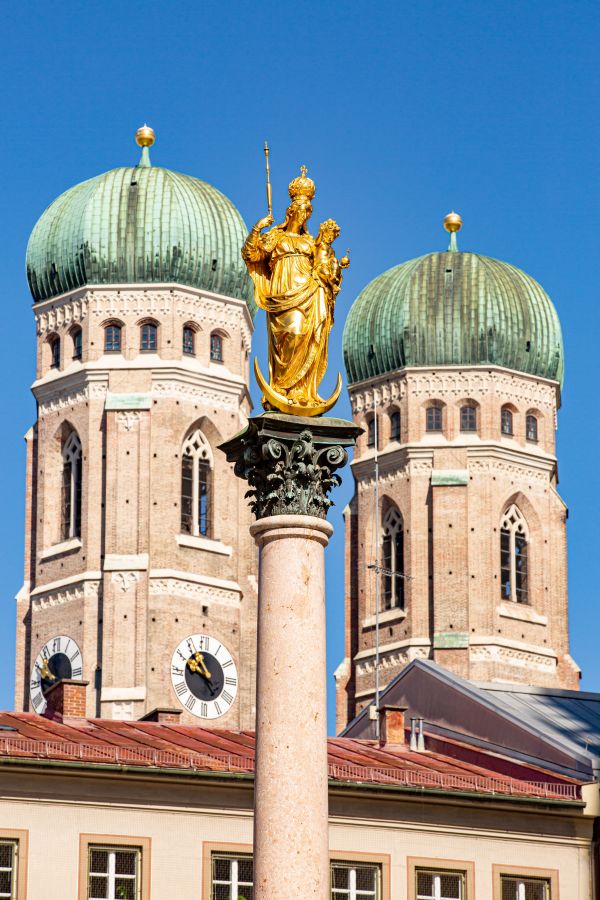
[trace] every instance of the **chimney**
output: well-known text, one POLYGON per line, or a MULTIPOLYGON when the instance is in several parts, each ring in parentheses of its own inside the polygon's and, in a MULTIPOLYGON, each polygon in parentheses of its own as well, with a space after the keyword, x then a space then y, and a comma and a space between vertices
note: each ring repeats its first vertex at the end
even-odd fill
POLYGON ((379 710, 380 722, 380 743, 384 745, 388 744, 405 745, 405 713, 408 708, 404 706, 382 705, 379 710))
POLYGON ((139 721, 177 724, 182 713, 182 709, 168 708, 155 708, 141 717, 139 721))
POLYGON ((52 720, 61 721, 68 718, 86 718, 86 691, 89 681, 69 679, 62 679, 50 688, 45 696, 47 704, 44 716, 52 720))

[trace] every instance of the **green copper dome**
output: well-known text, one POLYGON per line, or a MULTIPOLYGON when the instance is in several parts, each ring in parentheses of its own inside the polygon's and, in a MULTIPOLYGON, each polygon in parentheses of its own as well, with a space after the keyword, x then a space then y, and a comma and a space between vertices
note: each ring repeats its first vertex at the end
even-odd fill
POLYGON ((355 383, 405 367, 456 365, 495 365, 563 382, 563 346, 559 319, 550 298, 535 280, 516 267, 481 255, 451 250, 434 253, 403 263, 375 278, 359 295, 348 314, 343 337, 344 358, 349 382, 355 383))
POLYGON ((27 249, 27 275, 34 302, 45 300, 85 285, 170 283, 174 282, 246 300, 253 316, 256 310, 253 299, 252 285, 239 252, 247 233, 242 217, 230 200, 214 187, 193 177, 151 165, 146 145, 139 166, 114 169, 75 186, 56 199, 44 212, 34 228, 27 249))

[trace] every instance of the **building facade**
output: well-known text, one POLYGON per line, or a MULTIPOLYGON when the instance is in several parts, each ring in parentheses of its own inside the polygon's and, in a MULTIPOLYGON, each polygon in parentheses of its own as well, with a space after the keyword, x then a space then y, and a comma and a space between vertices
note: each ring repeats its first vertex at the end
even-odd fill
POLYGON ((17 600, 16 709, 43 712, 47 690, 60 678, 82 678, 91 683, 86 702, 88 715, 137 719, 155 707, 182 707, 184 721, 217 718, 233 727, 251 727, 254 722, 256 590, 256 553, 248 531, 250 518, 241 483, 216 447, 245 425, 252 406, 247 388, 253 312, 252 289, 238 251, 247 231, 234 205, 210 184, 150 164, 151 130, 137 133, 143 156, 137 166, 116 169, 74 187, 56 200, 43 214, 29 240, 27 264, 37 331, 36 421, 27 435, 27 502, 25 579, 17 600))
POLYGON ((353 459, 356 493, 346 511, 346 654, 336 673, 339 730, 373 699, 375 690, 376 608, 379 603, 379 680, 383 687, 413 659, 432 659, 467 679, 577 688, 580 672, 569 654, 566 537, 567 510, 558 493, 555 431, 563 369, 562 337, 556 311, 540 285, 519 269, 486 257, 458 251, 454 230, 448 252, 431 254, 398 266, 375 279, 359 296, 349 313, 344 334, 344 353, 354 420, 365 429, 353 459))

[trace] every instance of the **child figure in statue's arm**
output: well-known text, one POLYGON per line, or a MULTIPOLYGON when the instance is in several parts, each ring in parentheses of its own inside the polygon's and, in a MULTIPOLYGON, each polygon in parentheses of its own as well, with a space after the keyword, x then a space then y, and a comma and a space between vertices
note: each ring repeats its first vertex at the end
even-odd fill
POLYGON ((331 245, 340 234, 340 228, 333 219, 329 219, 321 224, 315 243, 315 250, 313 272, 313 277, 322 284, 325 290, 333 321, 333 316, 335 300, 340 289, 342 277, 342 269, 331 245))

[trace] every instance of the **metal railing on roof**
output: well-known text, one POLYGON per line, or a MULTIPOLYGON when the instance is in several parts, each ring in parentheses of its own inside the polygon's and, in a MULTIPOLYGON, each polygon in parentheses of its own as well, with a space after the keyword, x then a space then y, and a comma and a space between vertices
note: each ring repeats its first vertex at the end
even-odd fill
MULTIPOLYGON (((30 758, 60 761, 73 761, 126 766, 143 766, 229 773, 254 773, 254 758, 229 753, 166 750, 140 746, 126 746, 0 737, 0 758, 30 758)), ((546 782, 457 773, 444 773, 423 767, 415 769, 353 765, 349 763, 329 763, 329 779, 342 782, 384 784, 408 787, 488 794, 537 797, 559 800, 576 800, 581 798, 581 785, 573 782, 546 782)))

